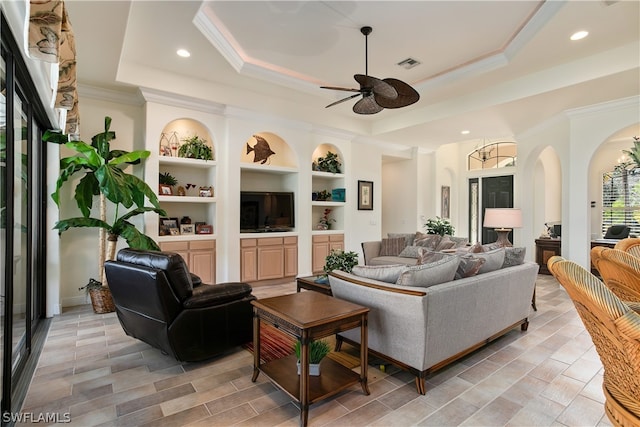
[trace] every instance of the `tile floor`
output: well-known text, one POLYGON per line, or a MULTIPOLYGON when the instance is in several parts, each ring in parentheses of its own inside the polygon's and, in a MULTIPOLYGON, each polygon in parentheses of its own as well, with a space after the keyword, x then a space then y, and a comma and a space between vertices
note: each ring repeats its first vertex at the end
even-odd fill
MULTIPOLYGON (((426 396, 416 394, 413 377, 392 367, 385 373, 375 368, 369 370, 371 396, 364 396, 358 384, 331 399, 312 406, 308 423, 313 426, 611 426, 603 411, 602 366, 590 339, 565 292, 553 277, 540 275, 537 282, 537 312, 532 312, 528 332, 523 333, 517 328, 500 339, 429 377, 426 396)), ((72 426, 131 426, 135 425, 180 426, 293 426, 298 425, 298 410, 291 400, 261 375, 256 383, 251 383, 252 355, 242 348, 207 363, 181 364, 143 343, 125 335, 114 314, 96 315, 88 305, 65 309, 62 315, 54 319, 36 371, 23 406, 23 412, 70 415, 72 426)), ((295 292, 295 284, 254 288, 254 292, 259 298, 295 292)))

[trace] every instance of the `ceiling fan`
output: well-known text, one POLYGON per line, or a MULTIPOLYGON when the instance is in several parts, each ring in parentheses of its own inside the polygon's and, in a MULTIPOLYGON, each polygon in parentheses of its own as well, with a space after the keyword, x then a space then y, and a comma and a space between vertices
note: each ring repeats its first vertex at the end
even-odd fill
POLYGON ((379 79, 368 75, 368 36, 372 31, 371 26, 364 26, 360 30, 365 37, 365 74, 355 74, 354 78, 360 85, 360 89, 325 86, 320 87, 324 89, 336 90, 357 93, 332 103, 325 107, 328 108, 357 97, 362 96, 353 106, 353 111, 358 114, 374 114, 380 112, 385 108, 392 109, 404 107, 412 104, 418 101, 420 97, 417 91, 405 82, 392 78, 379 79))

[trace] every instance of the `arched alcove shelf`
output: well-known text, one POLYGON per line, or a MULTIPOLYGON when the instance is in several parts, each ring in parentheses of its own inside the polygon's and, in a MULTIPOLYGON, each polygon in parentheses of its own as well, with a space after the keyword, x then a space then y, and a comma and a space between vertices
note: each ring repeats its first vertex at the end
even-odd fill
POLYGON ((158 198, 162 207, 167 213, 168 218, 178 219, 178 229, 181 218, 188 217, 194 226, 193 230, 189 229, 181 230, 177 235, 175 231, 168 231, 175 234, 167 234, 161 219, 158 228, 158 242, 168 242, 180 240, 196 240, 216 238, 214 234, 197 234, 195 224, 198 223, 211 226, 215 234, 216 206, 216 175, 215 144, 207 127, 199 121, 187 118, 180 118, 167 123, 158 137, 158 164, 159 175, 158 198), (195 137, 204 142, 211 150, 213 160, 179 157, 180 146, 195 137), (162 175, 169 176, 175 179, 175 185, 162 185, 162 175))

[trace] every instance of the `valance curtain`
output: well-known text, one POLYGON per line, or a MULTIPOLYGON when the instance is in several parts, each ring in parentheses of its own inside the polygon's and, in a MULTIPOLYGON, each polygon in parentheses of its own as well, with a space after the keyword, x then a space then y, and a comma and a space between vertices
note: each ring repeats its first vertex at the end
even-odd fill
POLYGON ((79 133, 79 120, 76 69, 76 51, 74 34, 63 0, 31 0, 30 5, 27 32, 27 53, 31 58, 51 63, 58 74, 52 78, 57 81, 57 89, 55 93, 54 107, 66 111, 65 133, 72 135, 79 133))

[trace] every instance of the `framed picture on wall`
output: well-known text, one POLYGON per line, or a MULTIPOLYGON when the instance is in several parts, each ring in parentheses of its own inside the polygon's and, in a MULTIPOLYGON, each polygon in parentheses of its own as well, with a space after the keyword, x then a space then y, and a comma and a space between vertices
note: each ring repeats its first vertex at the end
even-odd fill
POLYGON ((373 182, 369 181, 364 181, 358 180, 358 210, 373 210, 373 182))
POLYGON ((441 189, 441 217, 447 219, 451 218, 450 217, 450 187, 448 186, 442 186, 441 189))

